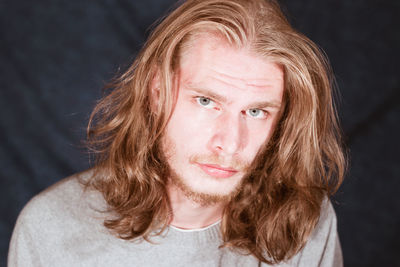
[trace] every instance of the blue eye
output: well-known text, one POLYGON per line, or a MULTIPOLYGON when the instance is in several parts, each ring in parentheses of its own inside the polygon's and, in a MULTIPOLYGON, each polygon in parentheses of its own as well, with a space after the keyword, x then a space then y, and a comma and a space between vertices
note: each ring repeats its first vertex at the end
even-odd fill
POLYGON ((266 112, 262 110, 258 109, 250 109, 246 111, 246 114, 254 118, 265 118, 266 116, 266 112))
POLYGON ((204 107, 209 108, 213 108, 215 106, 215 102, 212 100, 206 97, 196 97, 197 103, 204 107))

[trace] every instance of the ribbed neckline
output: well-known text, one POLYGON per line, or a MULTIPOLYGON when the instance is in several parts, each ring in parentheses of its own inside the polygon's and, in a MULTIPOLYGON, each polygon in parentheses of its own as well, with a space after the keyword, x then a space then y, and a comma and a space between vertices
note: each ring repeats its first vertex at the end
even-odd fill
POLYGON ((178 231, 182 232, 187 233, 191 232, 204 231, 218 224, 220 224, 221 220, 218 220, 218 221, 212 224, 202 228, 194 229, 184 229, 171 225, 169 225, 170 228, 175 230, 178 231))
POLYGON ((190 230, 184 230, 171 226, 167 227, 167 229, 159 236, 155 238, 162 242, 168 241, 169 242, 175 242, 184 246, 203 246, 209 244, 215 244, 217 241, 218 245, 221 241, 220 221, 202 229, 190 230))

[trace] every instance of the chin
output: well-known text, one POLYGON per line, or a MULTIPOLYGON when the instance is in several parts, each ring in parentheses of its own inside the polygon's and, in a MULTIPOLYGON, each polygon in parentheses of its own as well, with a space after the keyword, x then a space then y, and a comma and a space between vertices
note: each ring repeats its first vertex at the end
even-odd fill
MULTIPOLYGON (((176 186, 187 197, 196 202, 203 204, 213 204, 221 202, 225 202, 229 201, 240 191, 241 187, 241 178, 237 177, 223 178, 208 177, 203 177, 196 181, 185 179, 181 176, 174 173, 171 177, 172 184, 176 186)), ((197 175, 197 179, 199 179, 199 175, 197 175)))

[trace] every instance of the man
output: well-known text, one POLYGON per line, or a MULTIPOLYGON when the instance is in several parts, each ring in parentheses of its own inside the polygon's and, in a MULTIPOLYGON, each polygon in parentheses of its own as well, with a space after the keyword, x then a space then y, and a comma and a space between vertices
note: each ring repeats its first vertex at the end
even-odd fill
POLYGON ((291 28, 275 2, 258 0, 215 0, 193 1, 189 0, 172 12, 153 32, 133 65, 111 85, 113 91, 98 104, 93 113, 88 128, 89 141, 97 156, 97 164, 93 169, 66 179, 37 196, 25 207, 18 220, 12 238, 8 260, 10 266, 261 266, 342 266, 340 246, 337 235, 335 214, 328 199, 342 182, 344 163, 332 99, 330 72, 324 58, 312 42, 291 28))

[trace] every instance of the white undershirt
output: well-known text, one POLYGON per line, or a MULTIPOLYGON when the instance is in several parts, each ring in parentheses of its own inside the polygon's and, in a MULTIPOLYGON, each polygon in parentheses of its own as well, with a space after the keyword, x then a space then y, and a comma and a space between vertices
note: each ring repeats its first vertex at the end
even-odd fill
POLYGON ((206 230, 220 223, 221 221, 222 220, 218 220, 218 221, 212 224, 202 228, 194 229, 186 229, 175 227, 177 226, 169 225, 169 227, 171 227, 173 229, 183 232, 194 232, 206 230))

